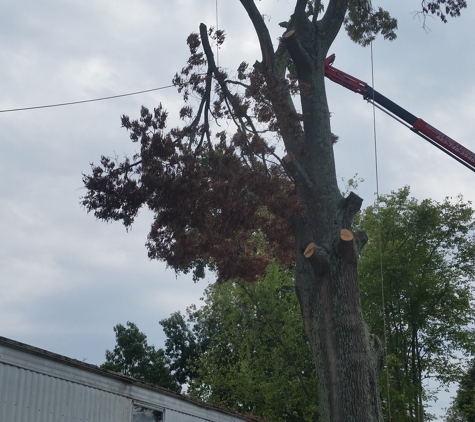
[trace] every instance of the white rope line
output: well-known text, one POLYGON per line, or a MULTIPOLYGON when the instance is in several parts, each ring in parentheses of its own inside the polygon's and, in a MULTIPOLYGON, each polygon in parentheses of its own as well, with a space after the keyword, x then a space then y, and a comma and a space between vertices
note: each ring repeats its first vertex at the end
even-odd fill
POLYGON ((370 46, 371 52, 371 74, 373 93, 372 106, 373 104, 373 126, 374 148, 375 169, 376 187, 376 209, 378 217, 377 219, 378 225, 379 247, 380 267, 381 289, 381 307, 383 319, 384 350, 384 354, 386 371, 386 379, 388 414, 389 422, 391 422, 391 412, 390 389, 390 383, 389 370, 387 360, 388 353, 387 348, 387 325, 386 321, 384 285, 383 260, 382 255, 382 246, 381 223, 379 208, 379 202, 380 198, 379 191, 378 153, 377 148, 377 141, 376 118, 374 96, 375 83, 374 80, 374 68, 373 45, 371 42, 370 46))

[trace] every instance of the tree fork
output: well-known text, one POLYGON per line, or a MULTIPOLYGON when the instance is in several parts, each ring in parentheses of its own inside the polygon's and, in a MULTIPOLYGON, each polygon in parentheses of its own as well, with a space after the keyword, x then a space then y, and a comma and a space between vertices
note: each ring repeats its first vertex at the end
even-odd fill
POLYGON ((316 276, 321 276, 325 274, 328 269, 328 265, 327 260, 324 256, 324 252, 323 248, 317 246, 315 243, 311 242, 306 248, 304 252, 304 256, 308 260, 315 272, 316 276))

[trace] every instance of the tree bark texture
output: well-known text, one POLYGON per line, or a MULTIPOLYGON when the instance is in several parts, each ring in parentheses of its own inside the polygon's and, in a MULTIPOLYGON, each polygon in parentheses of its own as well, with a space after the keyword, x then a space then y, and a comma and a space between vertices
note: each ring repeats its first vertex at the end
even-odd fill
POLYGON ((322 422, 381 422, 382 418, 378 381, 382 363, 382 348, 377 337, 370 335, 364 323, 360 302, 357 268, 358 255, 366 240, 365 234, 360 233, 341 239, 341 229, 352 231, 352 219, 360 208, 362 200, 353 194, 343 198, 337 185, 329 113, 324 84, 324 60, 332 43, 342 24, 349 0, 331 0, 321 20, 311 19, 305 14, 306 0, 297 0, 295 9, 278 49, 275 53, 266 26, 253 0, 241 0, 255 27, 262 51, 262 61, 259 65, 265 75, 267 84, 273 88, 274 96, 271 100, 281 129, 281 134, 288 154, 282 163, 296 184, 300 199, 306 210, 303 214, 294 217, 292 224, 296 245, 296 267, 295 282, 305 328, 315 363, 319 386, 320 413, 322 422), (283 78, 278 67, 280 56, 290 56, 295 66, 300 89, 302 116, 298 118, 292 105, 283 78), (312 242, 313 252, 308 259, 304 252, 312 242))

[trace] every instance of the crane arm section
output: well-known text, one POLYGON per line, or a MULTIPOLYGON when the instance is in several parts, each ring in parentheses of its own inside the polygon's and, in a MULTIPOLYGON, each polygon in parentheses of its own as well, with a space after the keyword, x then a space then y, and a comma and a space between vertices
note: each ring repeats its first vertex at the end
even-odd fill
POLYGON ((341 85, 348 89, 361 95, 368 101, 376 105, 392 117, 409 127, 413 131, 426 140, 452 157, 473 171, 475 171, 475 153, 466 148, 423 120, 417 117, 395 103, 375 90, 366 83, 334 67, 333 63, 335 59, 335 55, 333 54, 325 60, 325 76, 332 81, 341 85))

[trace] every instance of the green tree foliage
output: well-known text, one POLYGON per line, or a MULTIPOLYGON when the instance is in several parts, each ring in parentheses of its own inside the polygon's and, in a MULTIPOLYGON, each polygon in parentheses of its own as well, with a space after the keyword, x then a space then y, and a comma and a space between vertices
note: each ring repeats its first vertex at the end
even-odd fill
POLYGON ((428 14, 436 15, 438 17, 445 23, 447 22, 447 16, 454 17, 460 16, 461 10, 467 7, 467 0, 422 0, 421 5, 422 5, 422 9, 421 13, 425 15, 428 14))
POLYGON ((376 9, 373 8, 371 1, 363 1, 355 0, 349 2, 348 11, 344 21, 345 28, 350 38, 353 41, 363 46, 369 45, 376 37, 378 33, 381 33, 385 39, 392 40, 396 39, 397 20, 391 17, 387 11, 380 7, 376 9))
POLYGON ((467 418, 462 414, 454 402, 447 410, 444 420, 444 422, 468 422, 467 418))
POLYGON ((455 399, 448 411, 446 417, 446 422, 475 422, 475 360, 472 361, 468 369, 461 378, 455 399))
POLYGON ((116 372, 147 382, 176 391, 180 391, 180 388, 173 378, 169 366, 169 361, 162 349, 157 350, 152 346, 148 345, 146 335, 139 331, 138 327, 133 322, 127 322, 126 327, 118 323, 114 328, 116 338, 116 345, 113 351, 106 350, 106 362, 100 366, 101 368, 116 372))
POLYGON ((246 412, 275 421, 316 421, 318 413, 315 398, 317 391, 314 366, 304 332, 291 272, 281 270, 275 265, 271 265, 265 278, 252 284, 236 281, 211 286, 206 290, 203 307, 199 309, 192 307, 188 309, 186 318, 177 312, 161 323, 173 337, 167 340, 167 345, 179 338, 178 347, 166 350, 173 363, 187 366, 179 373, 188 373, 191 381, 188 393, 212 403, 223 404, 242 412, 246 412), (189 357, 185 364, 185 356, 189 357))
POLYGON ((460 411, 455 403, 451 403, 453 404, 447 409, 447 413, 445 415, 444 422, 468 422, 467 420, 460 411))
MULTIPOLYGON (((191 328, 188 322, 193 320, 195 307, 193 306, 187 309, 188 320, 178 311, 174 313, 168 318, 161 320, 160 323, 166 336, 165 345, 165 354, 170 360, 170 368, 176 381, 181 385, 188 384, 192 384, 197 377, 196 365, 202 351, 206 350, 209 340, 203 337, 205 327, 196 325, 191 328)), ((206 334, 212 335, 211 332, 206 334)))
MULTIPOLYGON (((447 199, 440 203, 429 199, 419 202, 410 196, 410 188, 406 187, 380 198, 379 204, 366 208, 361 214, 358 224, 369 236, 370 240, 363 252, 359 264, 362 306, 371 331, 376 333, 383 339, 381 264, 383 271, 387 344, 392 421, 416 421, 420 402, 429 398, 434 393, 424 389, 423 381, 430 377, 444 383, 455 382, 460 375, 465 361, 459 357, 475 353, 474 334, 472 324, 475 316, 471 283, 475 274, 474 210, 458 196, 454 202, 447 199)), ((382 373, 382 385, 386 384, 386 374, 382 373)))

